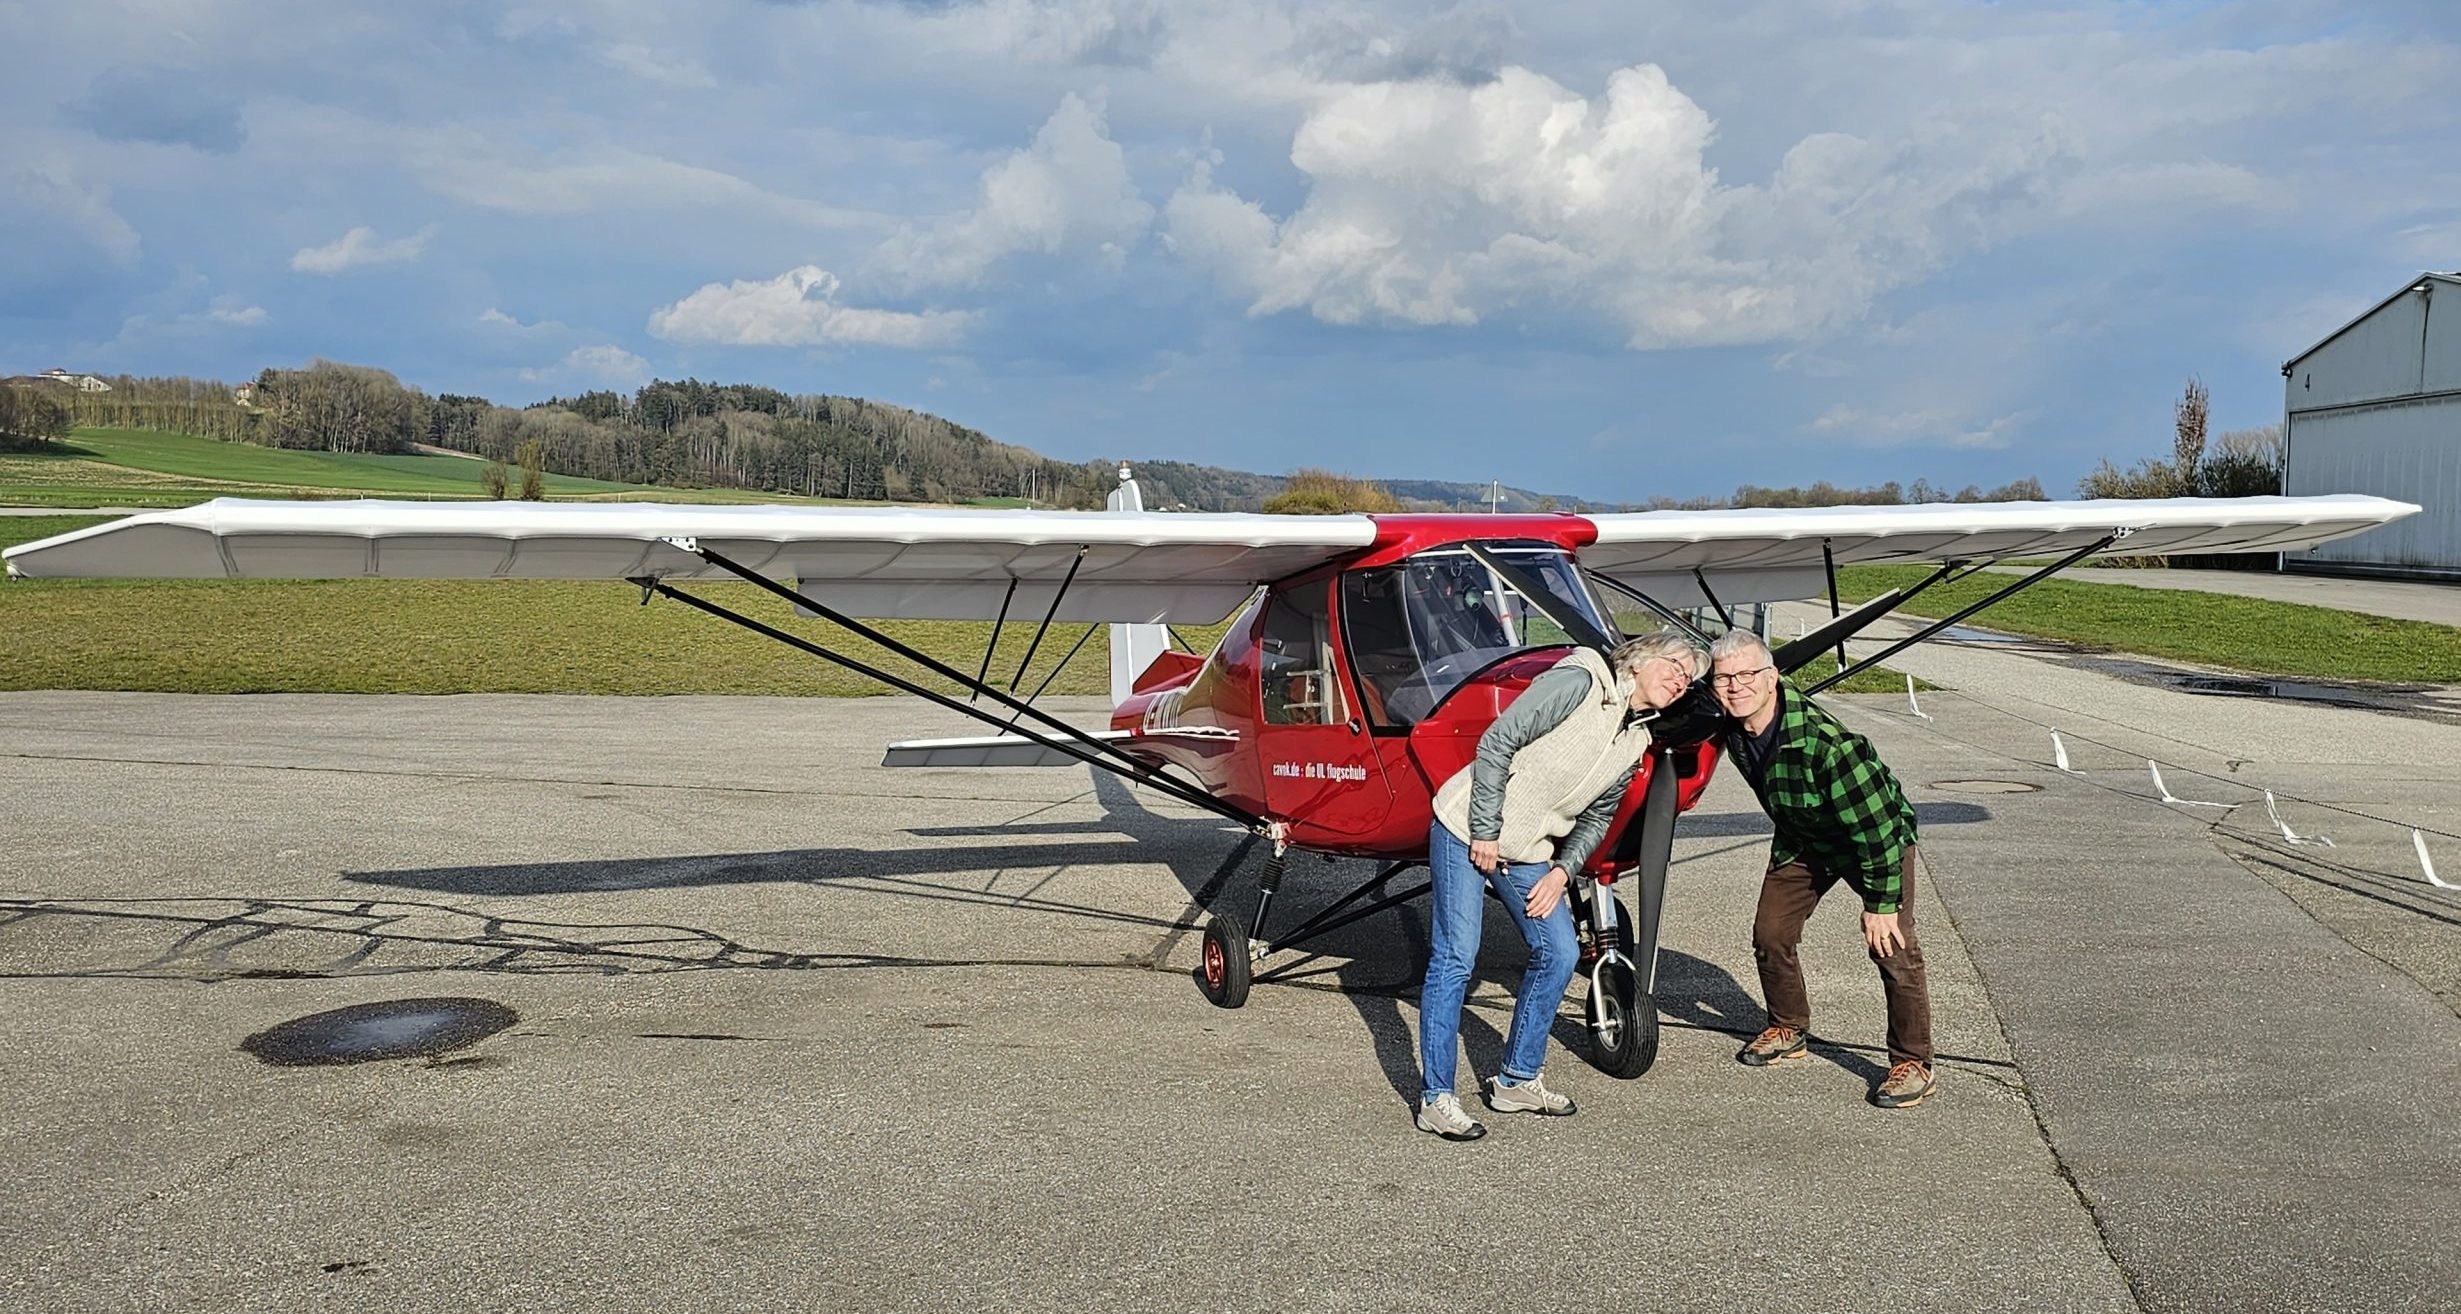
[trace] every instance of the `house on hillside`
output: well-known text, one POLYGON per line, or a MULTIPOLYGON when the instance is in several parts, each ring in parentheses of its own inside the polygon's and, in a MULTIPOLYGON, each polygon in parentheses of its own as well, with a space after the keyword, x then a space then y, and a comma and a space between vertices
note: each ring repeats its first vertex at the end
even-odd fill
POLYGON ((2461 579, 2461 273, 2427 272, 2285 364, 2285 494, 2365 493, 2418 503, 2422 513, 2388 526, 2282 557, 2284 570, 2461 579))
POLYGON ((43 372, 42 379, 74 388, 82 392, 106 392, 111 390, 111 386, 103 380, 94 376, 75 374, 61 368, 54 368, 43 372))
POLYGON ((232 391, 233 399, 236 404, 245 407, 253 407, 256 385, 252 382, 245 382, 235 386, 232 391))

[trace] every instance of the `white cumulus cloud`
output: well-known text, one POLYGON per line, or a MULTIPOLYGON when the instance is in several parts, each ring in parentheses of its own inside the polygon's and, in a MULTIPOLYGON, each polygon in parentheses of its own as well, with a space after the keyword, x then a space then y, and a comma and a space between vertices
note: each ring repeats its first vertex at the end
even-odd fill
POLYGON ((1168 244, 1262 315, 1300 308, 1333 324, 1471 325, 1503 312, 1600 320, 1636 349, 1781 340, 1804 337, 1860 315, 1880 293, 1922 277, 2043 205, 2042 184, 2060 157, 2047 140, 1938 151, 1828 132, 1798 142, 1766 183, 1729 187, 1704 160, 1715 129, 1711 117, 1650 64, 1618 70, 1595 101, 1527 68, 1506 67, 1495 80, 1475 86, 1433 80, 1357 85, 1310 112, 1295 134, 1290 161, 1308 178, 1307 198, 1285 218, 1217 185, 1201 164, 1165 207, 1168 244))
POLYGON ((291 258, 290 267, 295 271, 324 275, 336 274, 355 267, 411 261, 420 256, 436 231, 436 226, 431 224, 408 236, 389 240, 380 238, 370 226, 355 226, 331 243, 301 249, 291 258))
POLYGON ((836 300, 841 280, 818 266, 804 265, 768 280, 707 284, 672 305, 654 311, 647 324, 650 332, 665 340, 747 346, 873 345, 912 348, 946 345, 961 337, 973 316, 955 311, 905 312, 844 305, 836 300))
POLYGON ((883 244, 873 259, 880 269, 913 285, 950 285, 976 281, 998 261, 1015 254, 1096 256, 1116 263, 1151 223, 1155 209, 1139 195, 1121 147, 1111 139, 1101 111, 1070 92, 1026 147, 1011 153, 980 175, 978 204, 972 211, 920 229, 906 228, 883 244))
POLYGON ((632 352, 610 344, 577 347, 555 364, 542 368, 520 370, 517 375, 526 382, 562 382, 593 383, 626 388, 635 387, 650 380, 652 371, 647 361, 632 352))
POLYGON ((202 317, 210 322, 239 327, 255 327, 266 323, 269 318, 268 312, 261 306, 250 303, 245 298, 230 294, 215 296, 202 317))
POLYGON ((2010 447, 2036 412, 2029 410, 2001 415, 1977 425, 1956 411, 1940 408, 1890 412, 1839 404, 1828 409, 1811 424, 1811 430, 1857 445, 1875 447, 1930 445, 1994 451, 2010 447))

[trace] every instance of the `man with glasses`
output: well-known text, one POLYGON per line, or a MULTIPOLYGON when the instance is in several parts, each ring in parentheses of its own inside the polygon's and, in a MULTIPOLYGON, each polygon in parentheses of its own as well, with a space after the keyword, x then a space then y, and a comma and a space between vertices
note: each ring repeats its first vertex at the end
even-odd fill
POLYGON ((1935 1091, 1927 981, 1912 908, 1917 836, 1914 814, 1895 779, 1870 744, 1780 678, 1765 642, 1739 629, 1721 637, 1711 647, 1713 691, 1733 721, 1726 742, 1728 754, 1749 781, 1776 829, 1754 921, 1753 945, 1770 1025, 1740 1051, 1739 1061, 1757 1067, 1797 1060, 1806 1053, 1811 1012, 1798 955, 1802 926, 1827 890, 1842 879, 1861 897, 1865 945, 1882 978, 1888 1017, 1889 1072, 1870 1096, 1882 1108, 1911 1108, 1935 1091))

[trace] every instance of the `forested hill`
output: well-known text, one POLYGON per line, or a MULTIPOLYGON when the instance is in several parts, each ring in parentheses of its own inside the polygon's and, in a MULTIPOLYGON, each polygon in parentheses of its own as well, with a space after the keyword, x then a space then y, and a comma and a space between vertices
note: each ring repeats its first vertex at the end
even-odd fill
MULTIPOLYGON (((859 397, 788 393, 762 386, 659 380, 628 394, 600 390, 514 409, 458 393, 431 396, 378 369, 317 360, 301 370, 268 369, 241 386, 187 378, 108 377, 108 390, 59 389, 77 424, 159 429, 271 446, 349 452, 403 452, 423 444, 519 465, 528 457, 553 473, 620 482, 743 489, 817 497, 963 503, 985 498, 1046 506, 1100 508, 1124 460, 1134 468, 1148 508, 1251 512, 1282 488, 1284 477, 1166 460, 1145 460, 1133 449, 1081 464, 1055 460, 930 414, 859 397)), ((1809 504, 1904 500, 1894 483, 1870 490, 1739 489, 1734 499, 1652 500, 1646 507, 1809 504)), ((1475 511, 1489 506, 1489 485, 1379 478, 1407 508, 1475 511)), ((1503 487, 1493 505, 1503 511, 1640 509, 1503 487)), ((2042 496, 2039 486, 2027 480, 1987 494, 1968 488, 1958 499, 2042 496)))
MULTIPOLYGON (((595 391, 516 408, 461 394, 429 395, 378 369, 317 360, 302 370, 267 369, 245 385, 187 378, 107 377, 108 391, 58 390, 77 424, 158 429, 278 447, 353 452, 404 452, 422 444, 517 463, 532 442, 546 471, 633 483, 749 489, 821 497, 952 502, 1012 498, 1047 506, 1100 508, 1124 459, 1135 469, 1148 507, 1252 511, 1282 487, 1282 477, 1172 461, 1145 461, 1134 451, 1081 464, 1056 460, 927 413, 858 397, 789 393, 755 385, 659 380, 630 393, 595 391)), ((1484 505, 1486 486, 1413 483, 1402 497, 1424 507, 1484 505)), ((1508 510, 1539 505, 1540 494, 1506 488, 1502 504, 1508 510)))

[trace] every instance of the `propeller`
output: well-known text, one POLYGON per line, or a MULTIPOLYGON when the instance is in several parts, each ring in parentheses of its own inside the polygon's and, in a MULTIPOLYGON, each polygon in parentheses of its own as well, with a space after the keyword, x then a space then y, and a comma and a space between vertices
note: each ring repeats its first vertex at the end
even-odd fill
POLYGON ((1638 828, 1637 877, 1638 887, 1634 934, 1634 962, 1639 971, 1644 1000, 1653 995, 1662 918, 1677 813, 1679 782, 1674 757, 1679 750, 1658 746, 1649 750, 1651 767, 1643 802, 1633 823, 1638 828))

